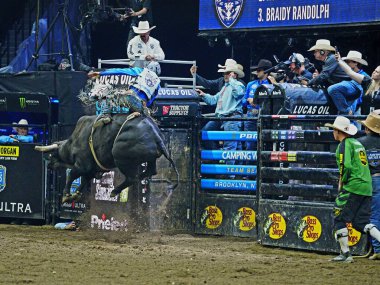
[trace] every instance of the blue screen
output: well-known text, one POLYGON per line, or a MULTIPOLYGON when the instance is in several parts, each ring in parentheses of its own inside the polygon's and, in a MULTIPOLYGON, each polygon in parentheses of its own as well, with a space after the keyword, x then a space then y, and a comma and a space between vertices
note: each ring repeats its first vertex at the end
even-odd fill
POLYGON ((262 29, 269 28, 298 27, 345 24, 345 25, 361 23, 380 22, 380 0, 200 0, 199 25, 199 30, 240 29, 262 29))

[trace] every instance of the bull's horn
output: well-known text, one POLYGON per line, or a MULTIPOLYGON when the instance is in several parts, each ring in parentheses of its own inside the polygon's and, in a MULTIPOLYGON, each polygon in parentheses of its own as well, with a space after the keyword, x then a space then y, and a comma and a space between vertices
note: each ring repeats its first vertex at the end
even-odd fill
POLYGON ((58 149, 59 145, 58 147, 58 144, 51 144, 53 145, 43 146, 35 146, 35 150, 42 152, 46 152, 51 151, 57 149, 58 149))

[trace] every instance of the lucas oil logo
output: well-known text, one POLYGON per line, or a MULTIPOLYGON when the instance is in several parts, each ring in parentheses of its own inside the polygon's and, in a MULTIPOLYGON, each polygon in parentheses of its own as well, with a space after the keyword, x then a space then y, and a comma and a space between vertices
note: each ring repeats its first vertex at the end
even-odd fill
POLYGON ((243 231, 249 231, 253 229, 256 225, 256 215, 254 210, 250 208, 246 207, 241 207, 243 208, 238 209, 237 213, 234 218, 234 225, 243 231))
POLYGON ((264 233, 273 239, 278 239, 282 238, 285 234, 286 230, 286 222, 283 216, 279 213, 273 213, 269 215, 267 219, 264 223, 264 228, 263 226, 264 233))
POLYGON ((236 22, 240 15, 242 10, 244 0, 215 0, 215 5, 216 11, 220 21, 226 28, 230 28, 236 22))
POLYGON ((6 167, 2 165, 0 165, 0 192, 1 192, 5 189, 6 185, 6 167))
POLYGON ((207 206, 204 210, 202 215, 201 218, 201 224, 206 226, 209 229, 214 229, 218 228, 221 224, 223 219, 223 215, 221 210, 216 206, 207 206))
POLYGON ((320 238, 322 230, 321 224, 319 220, 319 219, 314 216, 311 216, 307 215, 309 216, 304 216, 301 221, 296 228, 296 232, 298 237, 306 242, 311 243, 316 241, 320 238))

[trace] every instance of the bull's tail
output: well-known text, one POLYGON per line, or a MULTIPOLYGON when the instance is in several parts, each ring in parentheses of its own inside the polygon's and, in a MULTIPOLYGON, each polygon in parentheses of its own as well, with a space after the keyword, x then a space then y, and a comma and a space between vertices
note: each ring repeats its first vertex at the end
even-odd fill
POLYGON ((161 134, 158 129, 157 125, 154 124, 150 118, 149 117, 147 121, 148 121, 152 128, 152 130, 156 135, 156 142, 158 146, 159 150, 165 157, 170 163, 171 165, 174 169, 176 173, 177 179, 177 183, 172 186, 172 190, 173 190, 178 186, 179 182, 179 173, 177 168, 173 160, 170 155, 168 150, 164 142, 161 134))

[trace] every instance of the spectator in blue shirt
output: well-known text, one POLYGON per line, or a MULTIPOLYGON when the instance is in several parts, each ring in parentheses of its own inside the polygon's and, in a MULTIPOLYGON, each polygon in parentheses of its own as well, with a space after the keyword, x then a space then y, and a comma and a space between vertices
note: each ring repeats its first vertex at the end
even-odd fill
MULTIPOLYGON (((268 74, 264 73, 264 71, 272 67, 272 62, 268 60, 264 59, 260 59, 258 64, 252 67, 253 71, 258 78, 248 83, 245 95, 242 102, 243 106, 247 108, 247 112, 245 116, 247 118, 257 118, 258 112, 259 107, 254 100, 254 94, 256 90, 260 85, 265 84, 272 84, 268 79, 268 74)), ((244 121, 244 131, 257 131, 257 123, 256 119, 251 121, 244 121)), ((256 150, 257 142, 247 141, 246 144, 246 150, 256 150)))
MULTIPOLYGON (((223 87, 225 83, 224 77, 220 77, 216 79, 210 80, 205 78, 201 76, 197 73, 198 67, 194 65, 190 68, 190 72, 192 76, 193 75, 195 74, 196 78, 196 85, 198 85, 202 86, 207 89, 212 93, 216 93, 220 91, 223 87)), ((242 79, 245 75, 243 66, 237 63, 235 60, 231 59, 226 59, 225 64, 223 65, 218 64, 218 68, 223 68, 227 65, 232 64, 237 64, 237 65, 240 70, 238 77, 237 77, 239 81, 245 85, 245 83, 242 79)))
MULTIPOLYGON (((197 89, 197 91, 205 102, 210 105, 216 105, 215 116, 221 118, 241 118, 242 114, 242 100, 244 95, 245 89, 244 85, 236 79, 242 71, 238 67, 237 63, 231 63, 220 69, 217 72, 223 72, 224 76, 224 87, 215 95, 206 94, 201 90, 197 89)), ((204 126, 203 130, 208 131, 216 130, 235 131, 241 131, 241 121, 210 121, 204 126)), ((238 145, 238 141, 225 141, 223 149, 226 150, 236 150, 238 145)), ((216 141, 205 141, 205 149, 217 149, 216 141)), ((230 161, 229 164, 234 164, 234 161, 230 161)))
MULTIPOLYGON (((358 113, 356 111, 361 103, 363 94, 363 89, 361 85, 354 80, 344 81, 333 85, 328 88, 328 93, 338 110, 338 114, 349 115, 360 115, 360 109, 358 113)), ((362 69, 363 65, 367 66, 369 64, 362 57, 361 53, 357 51, 349 51, 348 55, 342 58, 350 67, 353 71, 364 76, 369 76, 362 69)))
POLYGON ((293 53, 289 58, 289 60, 284 62, 285 64, 289 65, 289 66, 290 71, 294 74, 294 77, 291 83, 295 83, 304 85, 308 85, 308 81, 312 79, 312 73, 305 68, 305 59, 303 55, 299 53, 293 53))
POLYGON ((0 143, 10 143, 19 142, 32 143, 33 141, 33 136, 29 135, 28 134, 29 129, 28 125, 28 121, 26 119, 22 119, 17 123, 13 123, 18 126, 13 129, 18 133, 15 135, 12 134, 8 136, 0 136, 0 143))

